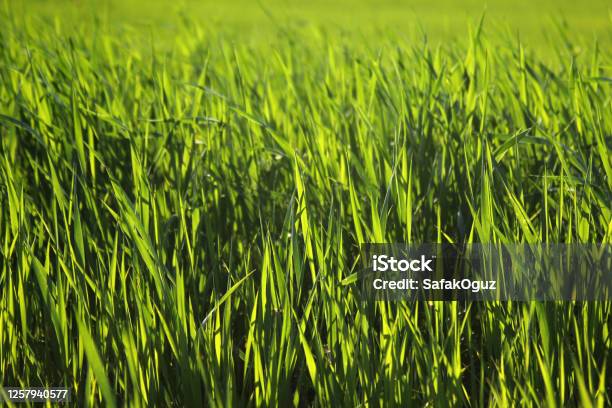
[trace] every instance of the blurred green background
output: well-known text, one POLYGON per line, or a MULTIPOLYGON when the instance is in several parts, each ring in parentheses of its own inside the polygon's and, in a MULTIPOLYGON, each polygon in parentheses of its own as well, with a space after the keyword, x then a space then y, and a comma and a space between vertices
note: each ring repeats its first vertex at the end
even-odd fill
POLYGON ((240 41, 267 41, 276 37, 279 33, 308 31, 316 27, 324 30, 346 35, 357 33, 364 37, 364 41, 376 41, 380 32, 410 38, 424 38, 424 32, 431 41, 442 42, 466 36, 468 24, 476 24, 484 12, 487 31, 498 31, 510 37, 519 37, 528 44, 541 47, 559 40, 557 26, 562 25, 572 34, 572 40, 580 39, 586 44, 592 44, 596 36, 602 45, 612 41, 612 2, 604 0, 577 1, 573 0, 505 0, 488 2, 473 0, 454 1, 450 0, 433 1, 419 0, 404 1, 392 0, 337 0, 333 1, 263 0, 257 1, 235 0, 226 1, 166 0, 4 0, 18 16, 52 18, 58 17, 58 21, 69 27, 75 22, 90 23, 96 20, 105 24, 131 27, 162 40, 181 25, 181 18, 186 16, 215 31, 230 34, 240 41))

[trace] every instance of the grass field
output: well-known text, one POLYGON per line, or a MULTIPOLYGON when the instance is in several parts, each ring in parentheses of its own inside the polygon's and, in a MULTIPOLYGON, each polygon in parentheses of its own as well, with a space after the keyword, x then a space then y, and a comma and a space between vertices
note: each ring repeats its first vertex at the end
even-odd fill
POLYGON ((611 406, 612 302, 365 302, 356 295, 359 242, 610 242, 612 237, 612 66, 610 9, 605 4, 501 2, 490 5, 483 21, 478 3, 445 4, 440 13, 420 2, 411 8, 387 1, 381 8, 364 1, 327 8, 321 3, 268 8, 236 3, 231 7, 185 2, 179 8, 130 2, 104 3, 106 17, 91 20, 93 2, 4 2, 0 21, 0 386, 68 386, 78 406, 286 406, 290 405, 349 406, 611 406), (423 29, 400 28, 423 15, 423 29), (567 23, 554 23, 564 9, 567 23), (252 31, 268 22, 258 37, 252 31), (139 6, 146 26, 137 18, 139 6))

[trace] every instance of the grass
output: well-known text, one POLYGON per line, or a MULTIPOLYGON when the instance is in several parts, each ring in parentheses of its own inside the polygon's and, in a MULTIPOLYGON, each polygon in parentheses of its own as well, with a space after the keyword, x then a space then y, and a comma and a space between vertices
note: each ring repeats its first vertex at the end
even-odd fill
POLYGON ((128 23, 132 32, 142 32, 147 38, 152 35, 159 41, 164 41, 182 25, 179 15, 187 15, 198 20, 200 24, 216 32, 231 33, 230 40, 242 42, 252 41, 259 45, 275 38, 280 29, 307 30, 312 26, 322 26, 338 35, 358 36, 360 42, 370 42, 375 44, 388 37, 389 32, 409 38, 425 36, 434 41, 449 41, 466 32, 466 21, 477 20, 485 11, 488 20, 496 22, 488 27, 489 32, 496 30, 518 33, 534 47, 544 48, 559 41, 556 30, 550 30, 553 21, 563 21, 570 26, 574 43, 583 35, 590 43, 595 36, 603 43, 612 41, 610 5, 607 0, 590 0, 586 3, 567 0, 492 0, 485 3, 479 0, 438 0, 432 3, 424 0, 313 0, 306 2, 294 0, 235 0, 219 2, 207 0, 149 0, 146 7, 142 7, 142 0, 13 0, 15 10, 27 16, 40 15, 51 18, 56 17, 68 27, 73 20, 90 22, 95 19, 107 26, 128 23))
POLYGON ((551 59, 545 59, 514 37, 487 33, 486 24, 475 24, 461 42, 446 47, 389 35, 375 46, 316 27, 257 45, 232 41, 232 37, 187 18, 179 25, 170 48, 144 47, 135 39, 96 27, 67 29, 39 20, 23 20, 5 6, 0 24, 0 383, 5 386, 69 386, 79 406, 191 406, 274 405, 411 406, 482 405, 607 406, 612 404, 610 376, 611 302, 415 302, 362 302, 355 291, 359 242, 610 242, 612 235, 611 82, 610 48, 594 42, 578 51, 571 32, 557 27, 551 59))

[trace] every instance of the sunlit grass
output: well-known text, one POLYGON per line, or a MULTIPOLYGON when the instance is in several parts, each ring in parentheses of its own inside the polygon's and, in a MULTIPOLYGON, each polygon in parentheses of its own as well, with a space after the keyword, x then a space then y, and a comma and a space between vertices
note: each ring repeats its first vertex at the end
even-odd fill
POLYGON ((354 291, 359 242, 609 242, 612 235, 610 137, 612 130, 609 48, 594 46, 577 55, 569 33, 560 31, 554 61, 545 63, 515 39, 485 34, 477 24, 457 47, 440 47, 389 37, 376 47, 317 31, 300 43, 290 36, 259 47, 228 40, 187 19, 168 50, 155 53, 131 42, 130 36, 65 34, 48 24, 26 27, 7 13, 0 20, 0 374, 0 384, 16 386, 69 386, 78 405, 203 406, 316 404, 345 406, 412 405, 610 405, 610 303, 470 303, 452 302, 406 303, 361 302, 354 291))

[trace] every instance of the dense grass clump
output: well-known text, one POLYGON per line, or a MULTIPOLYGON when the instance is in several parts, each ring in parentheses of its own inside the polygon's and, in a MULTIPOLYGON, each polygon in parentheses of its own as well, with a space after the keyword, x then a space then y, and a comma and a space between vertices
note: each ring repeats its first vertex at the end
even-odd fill
POLYGON ((612 238, 612 197, 610 52, 596 45, 578 55, 570 40, 560 33, 556 60, 528 53, 519 41, 484 35, 480 25, 462 42, 445 48, 391 37, 374 47, 316 29, 298 37, 289 34, 261 47, 228 41, 188 21, 164 51, 132 43, 131 36, 87 31, 66 34, 44 22, 28 27, 5 15, 0 21, 0 384, 7 386, 70 386, 78 405, 190 406, 257 405, 432 405, 612 405, 609 361, 611 302, 571 303, 361 302, 355 294, 358 245, 362 242, 607 242, 612 238))

